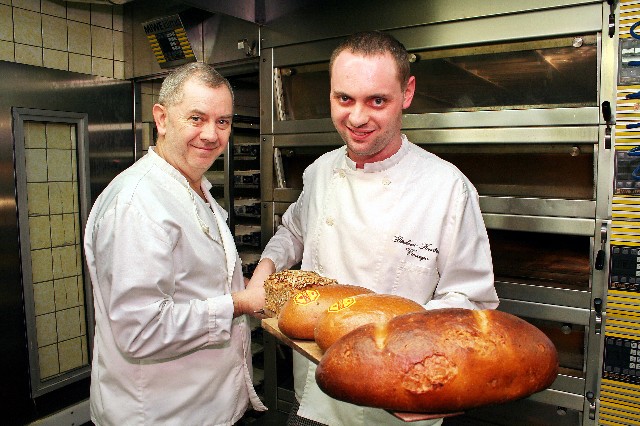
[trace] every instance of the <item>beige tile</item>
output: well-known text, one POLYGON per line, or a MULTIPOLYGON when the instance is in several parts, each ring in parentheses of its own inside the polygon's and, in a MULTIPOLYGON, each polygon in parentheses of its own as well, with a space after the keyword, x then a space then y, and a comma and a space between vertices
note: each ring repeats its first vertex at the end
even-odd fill
POLYGON ((41 380, 55 375, 59 373, 60 369, 59 369, 57 345, 54 344, 49 346, 38 349, 38 353, 40 374, 41 380))
POLYGON ((81 329, 80 322, 80 311, 79 307, 72 308, 56 311, 57 332, 59 341, 62 341, 78 337, 80 334, 81 329))
POLYGON ((42 315, 36 316, 36 322, 37 342, 39 347, 50 345, 58 341, 58 336, 56 328, 56 313, 49 313, 42 315))
POLYGON ((84 338, 81 338, 82 348, 82 364, 85 365, 89 365, 89 361, 87 345, 87 342, 86 333, 84 338))
POLYGON ((51 249, 43 249, 39 250, 31 250, 31 257, 32 279, 33 283, 37 283, 47 281, 51 281, 53 277, 52 252, 51 249))
POLYGON ((40 7, 40 0, 12 0, 12 5, 15 7, 29 10, 37 12, 40 12, 41 8, 40 7))
POLYGON ((52 182, 67 181, 72 181, 72 160, 71 160, 73 151, 69 149, 47 149, 47 170, 48 180, 52 182))
POLYGON ((50 122, 46 124, 46 131, 47 147, 51 149, 64 149, 68 150, 71 149, 71 125, 67 123, 60 123, 50 122))
POLYGON ((90 25, 83 23, 72 21, 67 21, 68 33, 68 49, 70 53, 75 53, 87 55, 91 55, 91 29, 90 25))
POLYGON ((124 62, 126 60, 125 51, 125 46, 124 39, 125 35, 123 32, 115 31, 113 33, 113 47, 114 53, 113 57, 115 60, 124 62))
POLYGON ((73 213, 77 211, 74 205, 74 190, 72 182, 49 182, 49 208, 50 214, 73 213))
POLYGON ((113 78, 113 60, 94 57, 92 59, 92 75, 113 78))
POLYGON ((14 43, 8 41, 0 40, 0 60, 10 62, 15 62, 14 43))
POLYGON ((67 21, 63 18, 46 15, 42 15, 42 27, 43 47, 45 48, 63 51, 67 51, 68 46, 67 43, 67 21))
POLYGON ((0 4, 9 5, 11 5, 11 0, 0 0, 0 4))
POLYGON ((46 148, 46 144, 45 123, 41 122, 29 121, 24 122, 24 140, 25 148, 46 148))
POLYGON ((114 64, 114 78, 122 80, 126 79, 125 67, 125 63, 120 61, 114 61, 113 66, 114 64))
POLYGON ((50 246, 55 247, 74 244, 76 243, 76 233, 75 229, 76 225, 75 220, 75 215, 71 213, 65 214, 58 214, 50 216, 51 237, 50 242, 50 246))
POLYGON ((17 43, 33 46, 42 47, 42 30, 41 17, 38 12, 16 8, 14 6, 13 12, 14 41, 17 43))
POLYGON ((71 174, 72 174, 71 178, 73 182, 77 182, 78 178, 77 173, 77 160, 76 155, 77 157, 77 151, 73 150, 70 152, 72 153, 71 158, 71 174))
POLYGON ((89 24, 90 22, 90 3, 71 2, 67 2, 67 19, 69 20, 81 22, 89 24))
POLYGON ((114 48, 113 31, 109 29, 93 26, 91 27, 92 49, 92 56, 107 59, 113 59, 114 55, 114 48))
POLYGON ((4 5, 0 5, 0 40, 13 41, 13 32, 12 9, 10 6, 4 5))
POLYGON ((80 318, 80 325, 81 329, 80 332, 82 336, 86 335, 86 325, 87 327, 86 320, 86 313, 84 304, 79 306, 80 318))
POLYGON ((76 125, 74 124, 70 124, 70 133, 71 145, 71 149, 76 150, 77 146, 77 132, 76 125))
POLYGON ((147 81, 145 82, 141 82, 140 84, 140 88, 141 94, 144 94, 153 95, 153 82, 147 81))
POLYGON ((62 70, 68 70, 68 52, 56 50, 47 49, 43 49, 43 66, 46 68, 62 70))
POLYGON ((91 57, 87 55, 83 55, 71 53, 69 53, 69 71, 71 71, 86 74, 91 74, 91 57))
POLYGON ((41 11, 43 14, 65 18, 66 18, 66 2, 62 0, 41 0, 41 11))
POLYGON ((29 225, 30 247, 32 250, 36 249, 51 248, 51 228, 49 216, 33 216, 29 218, 29 225))
MULTIPOLYGON (((72 194, 73 202, 72 206, 73 210, 74 213, 78 213, 80 210, 80 204, 78 199, 79 195, 78 183, 77 180, 72 183, 72 194)), ((79 221, 76 222, 79 223, 79 221)))
POLYGON ((141 123, 142 137, 142 150, 148 151, 150 145, 153 145, 153 128, 156 126, 152 123, 147 123, 141 123))
POLYGON ((115 5, 117 6, 113 6, 113 29, 115 30, 124 32, 125 30, 124 17, 124 9, 123 5, 115 5))
POLYGON ((78 275, 79 271, 77 265, 77 259, 76 250, 80 248, 77 246, 64 246, 62 247, 51 248, 53 268, 53 278, 58 279, 78 275))
POLYGON ((30 183, 35 182, 47 182, 47 149, 25 148, 26 170, 26 181, 30 183))
POLYGON ((35 316, 42 315, 46 313, 50 313, 55 311, 55 306, 54 285, 52 281, 46 281, 48 282, 37 283, 33 285, 34 293, 35 316))
POLYGON ((28 212, 29 215, 48 215, 50 211, 49 208, 50 205, 49 200, 49 184, 45 183, 27 183, 27 190, 28 212))
POLYGON ((153 114, 154 96, 146 94, 141 94, 141 117, 143 122, 154 122, 153 114))
POLYGON ((67 309, 78 306, 77 281, 76 277, 68 277, 54 280, 55 306, 56 310, 61 311, 59 310, 67 309))
POLYGON ((58 343, 59 352, 60 368, 61 372, 69 371, 83 366, 83 358, 81 338, 74 338, 74 339, 58 343))
POLYGON ((15 59, 16 63, 19 63, 36 66, 42 66, 42 47, 31 46, 22 44, 15 44, 15 59))
POLYGON ((108 5, 100 4, 91 4, 91 23, 93 26, 97 26, 110 29, 113 28, 112 10, 112 6, 108 5))
POLYGON ((51 214, 70 213, 74 213, 74 201, 73 184, 70 182, 51 182, 49 185, 49 209, 51 214))
MULTIPOLYGON (((76 277, 77 279, 78 292, 79 300, 79 305, 82 307, 83 311, 83 318, 85 313, 86 312, 84 312, 85 300, 85 291, 83 277, 81 274, 76 277)), ((86 333, 86 330, 83 330, 83 333, 86 333)), ((83 259, 77 259, 80 261, 83 259)))

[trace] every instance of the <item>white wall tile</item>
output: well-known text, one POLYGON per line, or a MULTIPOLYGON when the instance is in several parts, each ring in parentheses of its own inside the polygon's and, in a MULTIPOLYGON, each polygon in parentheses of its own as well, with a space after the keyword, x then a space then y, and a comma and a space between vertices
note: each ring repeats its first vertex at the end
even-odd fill
POLYGON ((13 29, 12 8, 9 6, 0 4, 0 40, 13 41, 13 29))
POLYGON ((41 0, 41 11, 43 14, 65 18, 66 18, 66 2, 61 0, 55 1, 57 0, 41 0))
POLYGON ((76 53, 88 55, 91 55, 91 29, 90 25, 83 23, 72 21, 67 21, 68 31, 68 48, 70 53, 76 53))
POLYGON ((13 7, 13 16, 14 38, 15 42, 28 45, 40 47, 42 46, 42 32, 41 15, 37 12, 13 7))
POLYGON ((43 47, 62 51, 67 51, 68 47, 67 40, 67 24, 66 19, 47 15, 42 15, 42 43, 43 47))
POLYGON ((86 74, 91 74, 91 57, 87 55, 76 54, 74 53, 69 53, 69 71, 71 71, 86 74))
POLYGON ((64 51, 55 50, 47 49, 43 49, 43 64, 45 68, 57 69, 62 70, 68 70, 68 52, 64 51))

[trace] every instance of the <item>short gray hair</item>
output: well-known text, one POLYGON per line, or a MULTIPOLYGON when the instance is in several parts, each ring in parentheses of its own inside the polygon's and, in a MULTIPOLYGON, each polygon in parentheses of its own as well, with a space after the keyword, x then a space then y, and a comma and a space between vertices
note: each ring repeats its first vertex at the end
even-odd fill
POLYGON ((233 101, 234 96, 232 87, 228 80, 224 77, 211 66, 200 62, 193 62, 181 66, 175 69, 167 76, 163 82, 160 90, 158 103, 166 107, 172 105, 179 103, 182 99, 184 86, 187 81, 194 79, 208 87, 213 88, 217 88, 224 85, 229 89, 233 101))

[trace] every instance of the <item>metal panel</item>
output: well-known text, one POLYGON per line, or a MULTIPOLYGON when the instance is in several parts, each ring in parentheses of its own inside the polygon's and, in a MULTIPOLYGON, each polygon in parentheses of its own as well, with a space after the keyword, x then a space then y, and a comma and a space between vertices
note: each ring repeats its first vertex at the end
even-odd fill
POLYGON ((46 404, 39 404, 31 399, 28 378, 28 363, 25 321, 21 285, 19 232, 17 228, 11 107, 23 107, 88 114, 89 154, 92 175, 91 190, 92 200, 96 197, 105 185, 122 169, 133 163, 132 91, 130 82, 0 61, 0 70, 3 77, 0 81, 0 205, 0 299, 4 308, 0 311, 0 321, 3 325, 0 335, 3 346, 0 356, 0 364, 4 367, 3 384, 0 388, 0 404, 5 424, 24 424, 40 416, 62 409, 65 405, 79 401, 88 397, 88 382, 84 381, 61 390, 50 392, 56 396, 46 404))
POLYGON ((591 28, 601 28, 600 18, 602 2, 594 0, 580 1, 562 1, 540 0, 521 2, 502 0, 487 2, 468 0, 458 0, 453 4, 445 0, 432 0, 427 2, 419 0, 404 0, 401 7, 380 0, 368 1, 361 0, 349 2, 335 0, 319 2, 269 22, 264 31, 264 46, 273 47, 343 36, 356 31, 375 29, 412 28, 407 34, 401 34, 399 38, 410 50, 421 46, 424 40, 429 40, 433 47, 449 43, 444 38, 470 41, 474 43, 482 42, 489 37, 495 37, 497 29, 509 38, 529 37, 538 34, 555 34, 587 30, 591 28), (439 23, 463 20, 467 22, 450 30, 424 33, 418 30, 414 36, 410 34, 418 26, 437 27, 439 23), (582 10, 593 7, 597 18, 586 19, 571 11, 582 10), (536 19, 528 20, 526 16, 536 15, 536 19), (473 19, 482 17, 486 19, 473 19))

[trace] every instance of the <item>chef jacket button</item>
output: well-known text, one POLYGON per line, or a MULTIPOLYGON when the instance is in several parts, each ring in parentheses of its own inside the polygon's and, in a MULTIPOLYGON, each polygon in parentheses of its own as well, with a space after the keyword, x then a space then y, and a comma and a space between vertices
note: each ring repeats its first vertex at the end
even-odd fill
POLYGON ((324 268, 322 266, 318 266, 318 272, 320 273, 324 273, 324 268))
POLYGON ((334 219, 331 217, 327 217, 325 222, 326 222, 327 225, 332 226, 334 225, 334 219))
POLYGON ((339 172, 339 176, 342 178, 344 178, 346 175, 345 171, 341 169, 339 172))
POLYGON ((387 186, 390 185, 391 181, 389 178, 385 177, 382 181, 383 185, 387 186))

